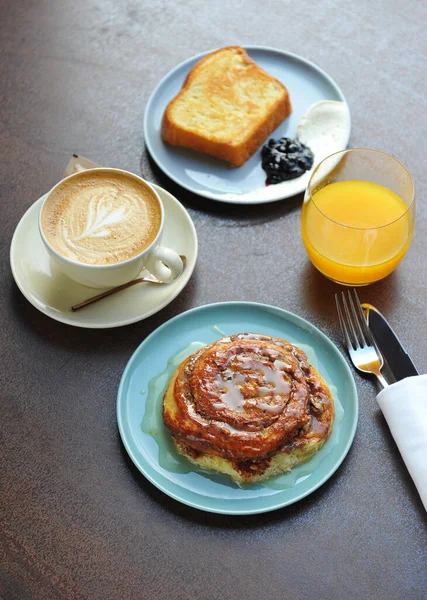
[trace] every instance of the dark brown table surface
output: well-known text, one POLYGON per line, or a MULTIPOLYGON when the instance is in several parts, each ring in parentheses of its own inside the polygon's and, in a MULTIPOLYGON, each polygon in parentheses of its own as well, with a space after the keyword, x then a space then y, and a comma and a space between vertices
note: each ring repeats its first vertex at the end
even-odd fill
POLYGON ((353 446, 341 467, 319 490, 294 505, 261 516, 231 517, 204 513, 175 502, 152 486, 131 463, 120 441, 115 414, 116 393, 124 367, 138 344, 160 324, 189 308, 217 301, 240 300, 263 302, 288 309, 312 322, 340 346, 340 336, 332 297, 338 288, 310 267, 299 235, 300 197, 265 206, 236 207, 203 200, 174 185, 155 166, 147 154, 142 133, 143 114, 150 93, 162 77, 179 62, 202 51, 221 46, 246 43, 270 46, 300 54, 325 69, 343 89, 352 111, 352 147, 374 147, 398 157, 413 174, 417 192, 417 223, 414 241, 399 269, 385 281, 361 290, 361 299, 377 305, 388 317, 422 373, 426 371, 425 335, 426 247, 426 166, 425 3, 394 0, 307 2, 236 0, 232 2, 105 0, 1 0, 0 9, 1 276, 1 532, 0 594, 4 600, 115 599, 185 600, 284 598, 417 600, 427 597, 425 511, 375 401, 376 384, 355 374, 361 414, 353 446), (188 210, 197 228, 200 249, 196 269, 186 289, 166 308, 145 321, 122 328, 101 331, 79 329, 57 323, 37 311, 19 292, 11 275, 8 252, 13 231, 26 209, 57 182, 73 151, 102 164, 131 170, 173 192, 188 210))

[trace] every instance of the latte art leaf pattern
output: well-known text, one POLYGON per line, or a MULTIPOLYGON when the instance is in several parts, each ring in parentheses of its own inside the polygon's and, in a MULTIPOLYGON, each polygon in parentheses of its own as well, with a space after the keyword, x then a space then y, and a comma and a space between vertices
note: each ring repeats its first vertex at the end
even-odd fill
POLYGON ((151 244, 155 238, 160 227, 161 219, 161 210, 157 200, 150 191, 138 180, 119 173, 94 173, 86 172, 74 180, 65 181, 63 186, 59 186, 46 204, 42 214, 43 230, 50 243, 59 253, 75 261, 95 265, 112 264, 124 261, 138 254, 151 244))
MULTIPOLYGON (((109 194, 109 189, 106 194, 98 193, 90 200, 86 216, 87 220, 82 233, 73 239, 75 242, 87 237, 105 237, 111 234, 111 226, 119 225, 128 219, 132 214, 132 208, 128 209, 122 205, 115 209, 118 192, 116 189, 114 194, 109 194)), ((130 200, 123 195, 121 199, 122 202, 130 200)))

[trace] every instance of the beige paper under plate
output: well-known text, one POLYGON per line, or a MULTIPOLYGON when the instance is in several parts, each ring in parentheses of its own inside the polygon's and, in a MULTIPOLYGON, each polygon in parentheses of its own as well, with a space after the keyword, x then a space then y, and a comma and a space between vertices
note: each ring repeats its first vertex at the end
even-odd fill
POLYGON ((73 155, 66 168, 64 172, 64 178, 72 174, 94 168, 98 168, 102 165, 100 165, 82 156, 73 155))

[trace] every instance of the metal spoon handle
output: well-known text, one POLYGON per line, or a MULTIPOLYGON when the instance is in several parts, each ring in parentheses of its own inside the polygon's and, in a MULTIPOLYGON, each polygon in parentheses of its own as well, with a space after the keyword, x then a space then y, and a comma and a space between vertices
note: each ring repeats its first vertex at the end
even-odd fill
POLYGON ((72 306, 72 311, 74 312, 86 306, 98 301, 115 293, 130 287, 146 280, 142 277, 131 281, 116 287, 108 290, 101 293, 72 306))
MULTIPOLYGON (((98 301, 115 293, 121 291, 139 283, 146 282, 161 284, 166 283, 160 280, 153 276, 154 275, 149 274, 148 276, 138 278, 121 285, 105 291, 99 294, 89 298, 71 307, 72 311, 74 312, 86 306, 98 301)), ((185 255, 180 255, 184 268, 185 268, 187 259, 185 255)))

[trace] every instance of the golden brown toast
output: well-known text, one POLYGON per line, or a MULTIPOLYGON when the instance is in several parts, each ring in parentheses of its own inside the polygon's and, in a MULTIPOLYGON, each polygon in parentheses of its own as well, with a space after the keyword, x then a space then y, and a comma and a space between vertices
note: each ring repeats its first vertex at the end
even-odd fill
POLYGON ((234 166, 242 166, 271 133, 292 111, 288 92, 285 86, 262 69, 249 57, 243 48, 236 46, 218 49, 201 59, 190 71, 181 90, 168 105, 165 111, 162 124, 162 139, 172 145, 186 147, 226 160, 234 166))

